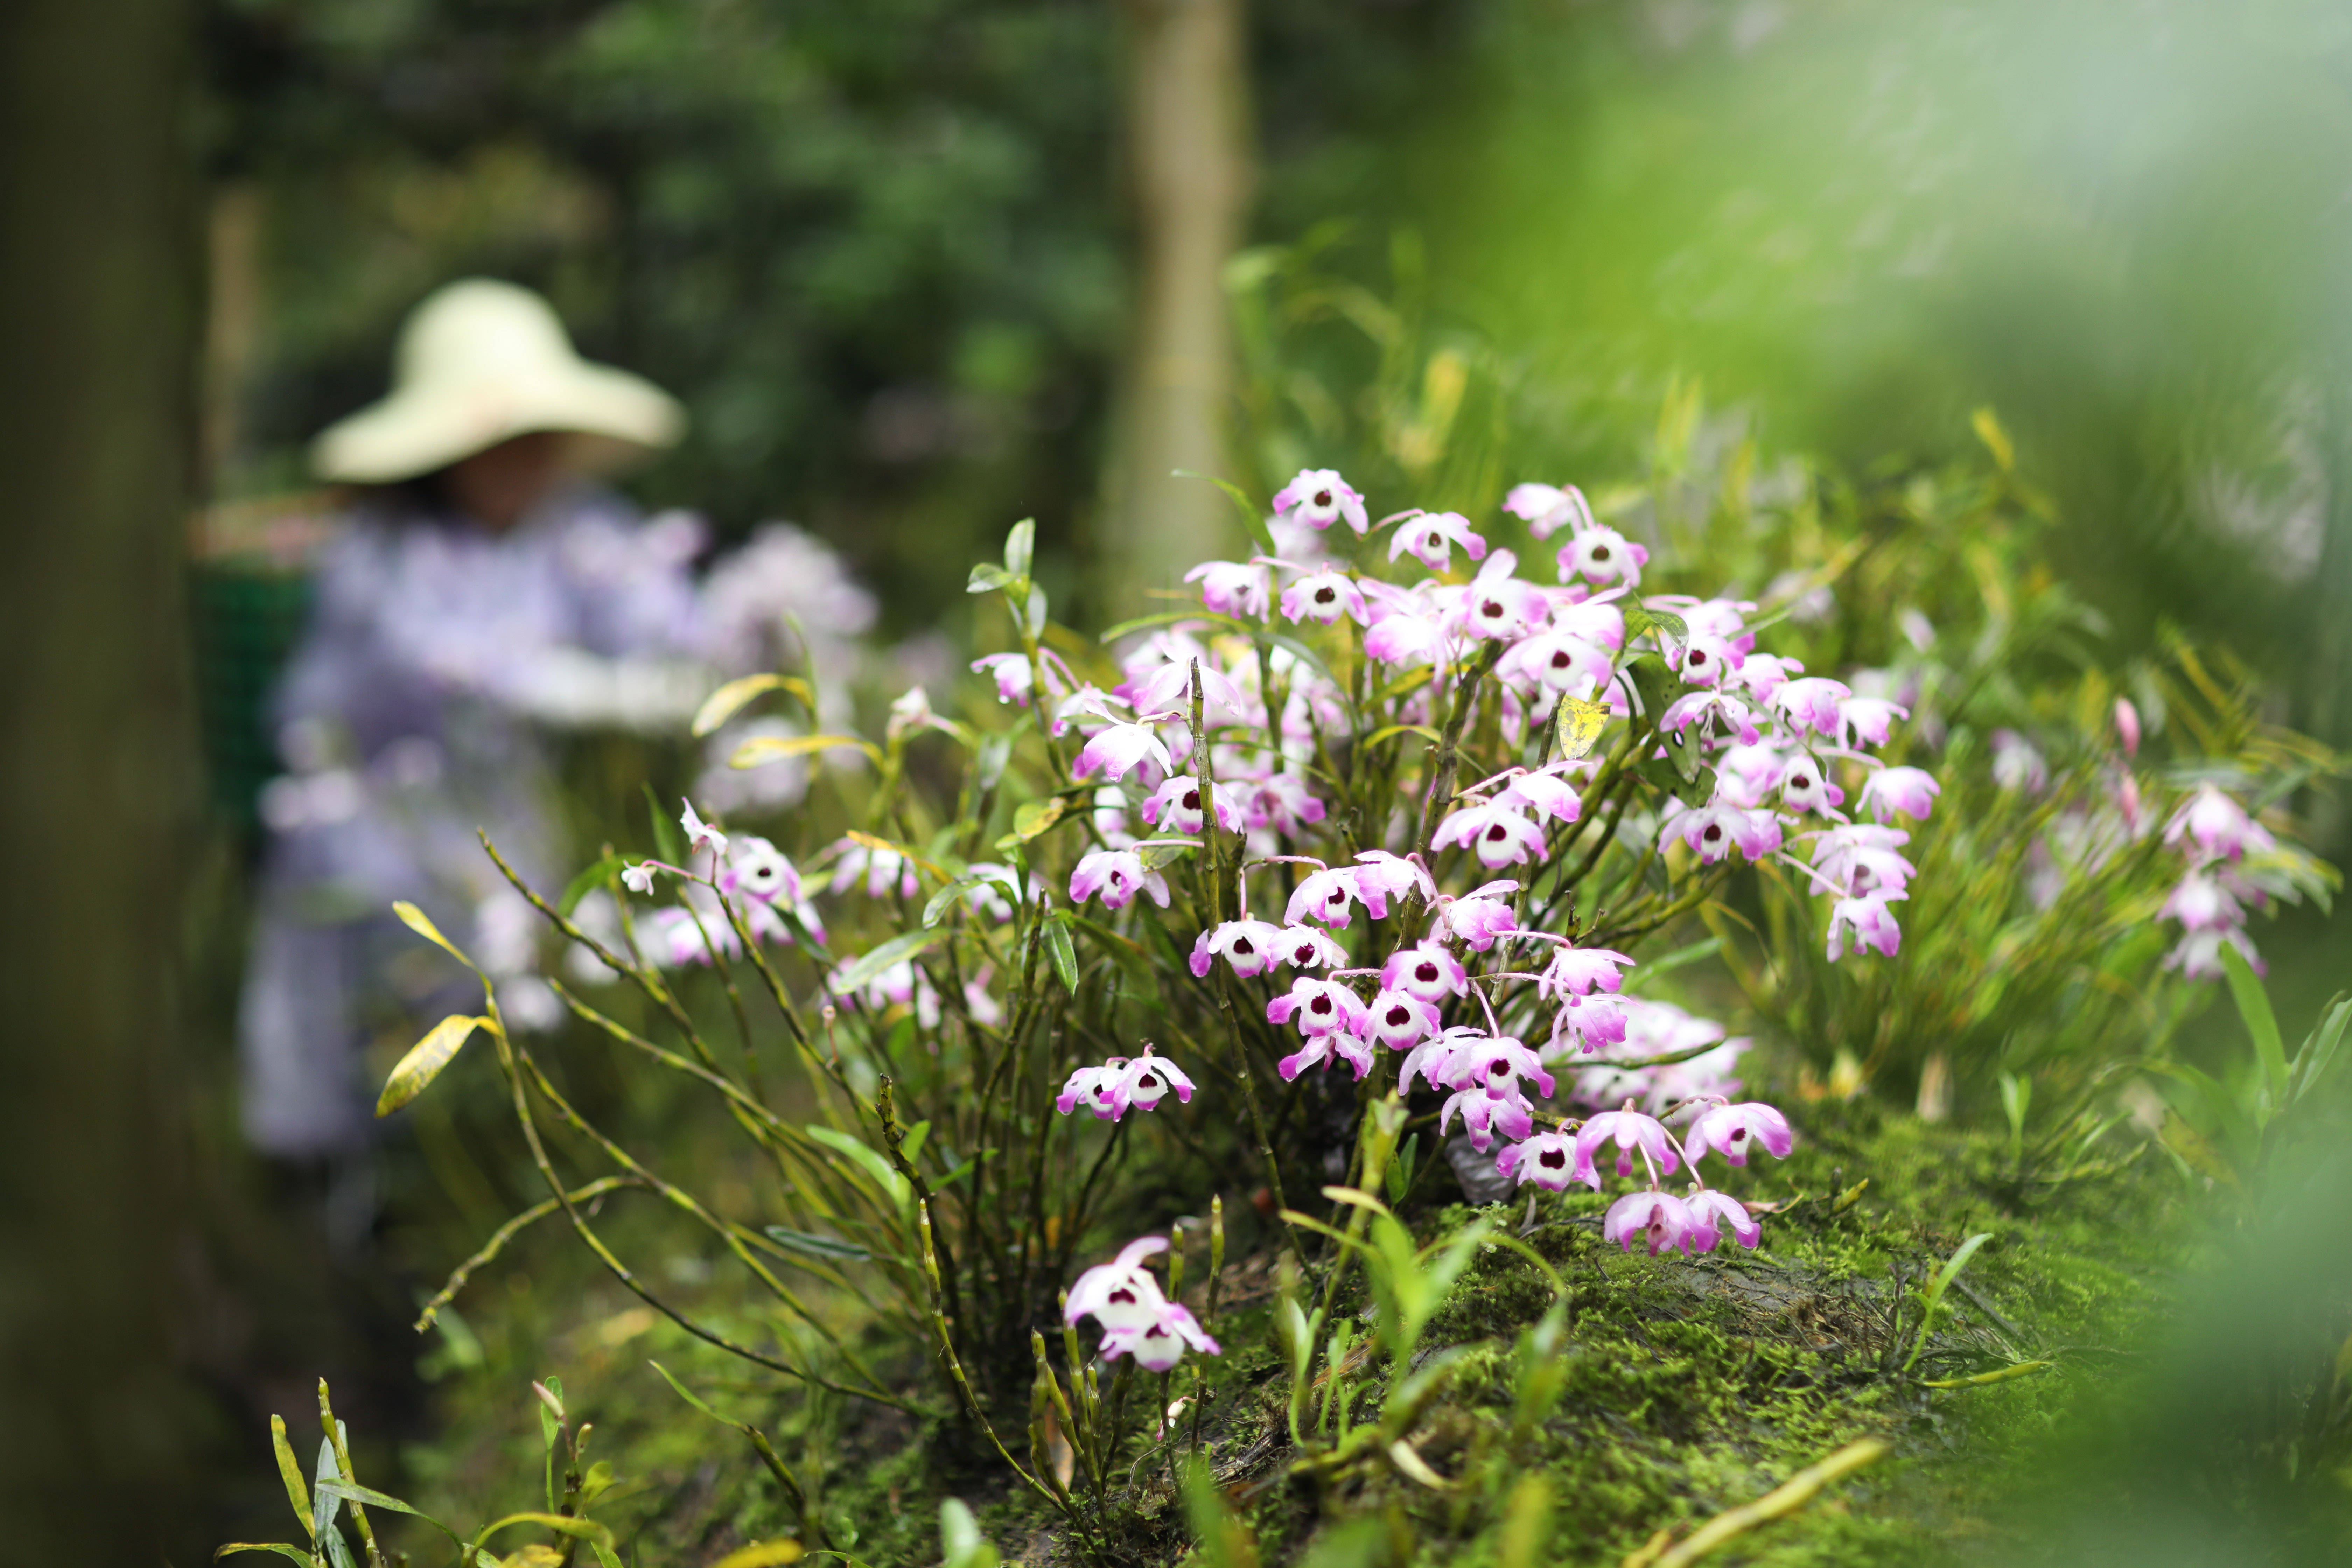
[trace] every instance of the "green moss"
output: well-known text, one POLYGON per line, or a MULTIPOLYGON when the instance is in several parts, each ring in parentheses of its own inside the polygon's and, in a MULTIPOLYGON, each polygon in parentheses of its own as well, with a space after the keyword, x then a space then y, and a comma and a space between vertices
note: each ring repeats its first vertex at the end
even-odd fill
MULTIPOLYGON (((2003 1467, 2033 1447, 2158 1310, 2180 1243, 2160 1182, 2126 1179, 2068 1190, 2030 1213, 2003 1209, 1995 1145, 1859 1106, 1816 1105, 1793 1157, 1732 1175, 1731 1189, 1755 1204, 1778 1203, 1759 1250, 1687 1260, 1625 1255, 1600 1239, 1604 1196, 1580 1192, 1540 1199, 1529 1229, 1524 1202, 1483 1212, 1492 1226, 1521 1234, 1568 1283, 1570 1317, 1558 1402, 1520 1444, 1510 1441, 1522 1381, 1519 1340, 1552 1301, 1551 1287, 1532 1263, 1500 1247, 1481 1254, 1429 1326, 1423 1349, 1461 1351, 1449 1388, 1412 1431, 1414 1451, 1448 1486, 1433 1490, 1382 1460, 1321 1486, 1286 1479, 1292 1453, 1262 1259, 1214 1327, 1228 1352, 1211 1363, 1204 1427, 1222 1485, 1255 1531, 1263 1564, 1500 1564, 1509 1499, 1524 1476, 1549 1479, 1554 1528, 1539 1563, 1615 1566, 1663 1528, 1680 1535, 1862 1436, 1886 1438, 1890 1455, 1798 1513, 1744 1538, 1721 1561, 1782 1566, 1919 1562, 1982 1536, 1985 1504, 2011 1480, 2003 1467), (1992 1237, 1948 1297, 1912 1378, 1895 1373, 1918 1328, 1920 1283, 1969 1233, 1992 1237), (1918 1384, 2035 1356, 2054 1361, 2046 1373, 1942 1392, 1918 1384)), ((953 1425, 805 1395, 661 1324, 630 1317, 636 1305, 550 1234, 505 1289, 471 1304, 486 1364, 448 1385, 448 1436, 414 1467, 433 1471, 416 1500, 462 1519, 530 1504, 540 1449, 525 1376, 557 1370, 629 1489, 606 1513, 643 1563, 701 1563, 744 1541, 798 1531, 798 1521, 742 1437, 686 1407, 644 1363, 656 1358, 729 1415, 759 1423, 819 1495, 834 1544, 878 1567, 936 1562, 939 1500, 961 1496, 1013 1561, 1080 1561, 1059 1517, 1006 1482, 953 1425)), ((1118 1562, 1173 1563, 1191 1544, 1163 1466, 1153 1463, 1107 1521, 1118 1562)), ((1459 1205, 1415 1217, 1424 1239, 1480 1215, 1459 1205)), ((1353 1405, 1360 1421, 1376 1414, 1382 1379, 1368 1363, 1353 1405)), ((702 1289, 700 1310, 725 1319, 730 1303, 718 1285, 702 1289)), ((1340 1292, 1339 1311, 1364 1312, 1361 1276, 1340 1292)), ((740 1332, 773 1334, 775 1325, 746 1319, 740 1332)))

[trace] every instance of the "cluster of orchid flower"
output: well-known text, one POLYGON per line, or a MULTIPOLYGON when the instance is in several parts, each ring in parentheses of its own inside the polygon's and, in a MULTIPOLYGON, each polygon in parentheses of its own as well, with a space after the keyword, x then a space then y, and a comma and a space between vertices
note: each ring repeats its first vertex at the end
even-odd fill
MULTIPOLYGON (((2160 908, 2158 918, 2178 922, 2182 933, 2164 964, 2191 980, 2211 980, 2223 974, 2221 949, 2234 946, 2259 973, 2263 966, 2246 928, 2249 912, 2267 906, 2274 892, 2294 896, 2291 882, 2273 887, 2246 856, 2268 857, 2281 849, 2278 840, 2222 784, 2208 779, 2196 783, 2162 826, 2163 843, 2182 857, 2183 874, 2160 908)), ((2068 868, 2095 868, 2158 829, 2132 764, 2139 754, 2143 728, 2135 704, 2119 697, 2111 713, 2119 754, 2105 768, 2105 788, 2092 799, 2074 802, 2055 816, 2036 851, 2037 873, 2028 885, 2032 898, 2046 908, 2064 884, 2068 868)), ((1991 735, 1993 781, 2002 789, 2037 795, 2051 787, 2050 765, 2031 741, 2011 730, 1998 730, 1991 735)))
MULTIPOLYGON (((1127 681, 1109 692, 1084 684, 1058 659, 1000 654, 980 661, 1006 701, 1050 701, 1055 731, 1084 733, 1073 773, 1096 783, 1095 847, 1076 862, 1068 896, 1119 910, 1139 897, 1167 907, 1171 889, 1149 850, 1198 840, 1206 816, 1245 842, 1249 871, 1289 879, 1280 922, 1242 915, 1198 933, 1190 966, 1202 979, 1221 958, 1238 980, 1297 973, 1264 1004, 1269 1023, 1297 1030, 1298 1047, 1278 1063, 1284 1079, 1342 1062, 1361 1080, 1383 1048, 1399 1058, 1398 1082, 1442 1095, 1441 1131, 1460 1120, 1469 1142, 1520 1183, 1598 1185, 1595 1127, 1633 1129, 1655 1177, 1685 1164, 1657 1112, 1765 1129, 1785 1148, 1786 1124, 1769 1107, 1730 1104, 1727 1071, 1741 1043, 1676 1010, 1619 994, 1625 954, 1580 946, 1526 916, 1560 828, 1578 822, 1601 758, 1583 753, 1505 769, 1454 796, 1422 849, 1402 794, 1374 847, 1342 847, 1332 861, 1292 852, 1329 814, 1313 784, 1335 737, 1437 726, 1449 677, 1475 682, 1506 747, 1527 746, 1564 698, 1608 717, 1645 716, 1658 744, 1696 757, 1712 787, 1669 797, 1647 829, 1661 856, 1678 844, 1705 867, 1738 855, 1790 864, 1831 900, 1830 949, 1897 951, 1896 903, 1914 874, 1895 817, 1926 817, 1938 785, 1919 769, 1880 766, 1866 752, 1906 710, 1757 648, 1752 603, 1634 596, 1647 552, 1596 520, 1575 489, 1520 485, 1506 502, 1538 540, 1567 528, 1555 584, 1521 578, 1514 552, 1491 546, 1461 515, 1407 512, 1372 524, 1360 495, 1335 471, 1308 470, 1275 497, 1275 552, 1194 568, 1207 616, 1155 630, 1123 661, 1127 681), (1238 634, 1279 616, 1298 626, 1352 626, 1363 658, 1400 674, 1429 667, 1377 710, 1293 647, 1238 634), (1387 558, 1447 573, 1459 549, 1478 570, 1399 584, 1322 558, 1321 537, 1338 522, 1360 537, 1392 527, 1387 558), (1605 1110, 1577 1133, 1538 1132, 1536 1097, 1552 1096, 1560 1062, 1574 1063, 1573 1098, 1605 1110), (1654 652, 1678 685, 1659 711, 1646 713, 1628 664, 1654 652), (1385 956, 1349 951, 1358 913, 1394 934, 1385 956), (1869 821, 1848 816, 1844 776, 1869 821), (1472 886, 1449 891, 1439 877, 1456 868, 1472 886), (1659 1054, 1712 1059, 1633 1067, 1659 1054), (1129 813, 1165 837, 1135 838, 1129 813)), ((1061 1100, 1109 1118, 1158 1100, 1119 1091, 1138 1073, 1173 1082, 1166 1059, 1149 1056, 1075 1073, 1061 1100)), ((1657 1246, 1712 1247, 1725 1199, 1704 1194, 1686 1201, 1658 1194, 1640 1228, 1657 1246)), ((1744 1214, 1730 1228, 1752 1245, 1744 1214)))

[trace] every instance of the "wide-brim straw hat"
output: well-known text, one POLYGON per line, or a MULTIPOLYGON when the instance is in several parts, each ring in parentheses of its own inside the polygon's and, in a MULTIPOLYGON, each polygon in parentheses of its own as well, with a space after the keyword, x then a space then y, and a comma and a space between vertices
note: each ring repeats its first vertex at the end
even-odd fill
POLYGON ((310 449, 314 469, 323 480, 351 483, 393 483, 428 474, 519 435, 559 431, 583 437, 573 460, 583 468, 606 468, 676 442, 685 429, 685 411, 675 399, 641 377, 581 359, 553 310, 536 292, 487 279, 446 284, 418 305, 404 323, 397 347, 393 390, 386 397, 327 428, 310 449))

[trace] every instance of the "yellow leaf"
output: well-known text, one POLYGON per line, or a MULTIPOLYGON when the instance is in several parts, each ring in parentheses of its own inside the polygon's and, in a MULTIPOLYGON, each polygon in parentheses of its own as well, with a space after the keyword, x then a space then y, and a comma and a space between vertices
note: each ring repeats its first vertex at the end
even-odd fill
POLYGON ((707 698, 692 720, 691 731, 696 738, 705 737, 722 725, 754 699, 771 690, 784 690, 799 698, 806 707, 814 710, 814 693, 806 681, 795 677, 764 673, 744 677, 723 684, 707 698))
POLYGON ((2005 472, 2012 471, 2014 464, 2013 443, 1990 406, 1981 406, 1971 414, 1971 424, 1975 432, 1992 456, 2000 468, 2005 472))
POLYGON ((1453 1483, 1433 1470, 1408 1443, 1399 1439, 1389 1446, 1388 1452, 1390 1458, 1400 1471, 1425 1487, 1440 1490, 1451 1489, 1453 1483))
POLYGON ((1012 837, 1023 844, 1033 840, 1049 829, 1063 817, 1069 803, 1067 797, 1056 795, 1043 801, 1027 801, 1015 810, 1012 837))
POLYGON ((730 758, 730 767, 742 770, 772 762, 839 748, 856 748, 878 763, 884 760, 880 750, 861 738, 835 735, 810 735, 788 737, 756 736, 739 746, 730 758))
POLYGON ((499 1568, 562 1568, 565 1559, 560 1552, 542 1543, 532 1542, 525 1545, 500 1560, 499 1568))
POLYGON ((445 1018, 404 1056, 389 1076, 375 1109, 377 1117, 388 1116, 414 1100, 451 1061, 477 1027, 486 1026, 488 1019, 455 1014, 445 1018))
POLYGON ((2158 1141, 2193 1169, 2226 1187, 2236 1188, 2241 1184, 2237 1173, 2228 1161, 2207 1140, 2175 1111, 2168 1110, 2158 1131, 2158 1141))
POLYGON ((1559 756, 1561 760, 1577 760, 1591 752, 1610 716, 1607 705, 1564 696, 1559 705, 1558 715, 1559 756))
POLYGON ((803 1555, 803 1550, 797 1541, 787 1539, 762 1542, 755 1542, 733 1552, 719 1560, 712 1568, 770 1568, 796 1562, 803 1555))
POLYGON ((434 922, 415 904, 404 900, 397 900, 393 905, 394 911, 409 928, 444 949, 470 969, 476 968, 471 960, 439 931, 434 922))

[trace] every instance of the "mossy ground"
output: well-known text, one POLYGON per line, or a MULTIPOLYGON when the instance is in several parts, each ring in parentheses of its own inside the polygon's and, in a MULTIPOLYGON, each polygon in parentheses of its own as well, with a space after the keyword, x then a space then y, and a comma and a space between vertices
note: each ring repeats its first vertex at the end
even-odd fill
MULTIPOLYGON (((1731 1191, 1783 1208, 1767 1217, 1764 1246, 1689 1260, 1622 1255, 1599 1237, 1604 1197, 1579 1192, 1483 1212, 1549 1258, 1571 1292, 1561 1393, 1546 1417, 1513 1440, 1521 1336, 1552 1300, 1534 1266, 1503 1247, 1482 1253, 1428 1329, 1423 1352, 1465 1346, 1457 1373, 1411 1435, 1440 1489, 1381 1459, 1323 1485, 1294 1480, 1264 1252, 1233 1265, 1202 1430, 1220 1484, 1265 1564, 1619 1563, 1664 1529, 1675 1534, 1766 1492, 1847 1441, 1875 1435, 1892 1445, 1886 1457, 1796 1514, 1744 1537, 1714 1560, 1759 1564, 1909 1563, 2000 1551, 1997 1503, 2020 1464, 2084 1391, 2109 1374, 2164 1307, 2179 1240, 2168 1171, 2075 1185, 2021 1210, 2006 1202, 1994 1143, 1858 1104, 1810 1107, 1806 1138, 1790 1160, 1731 1174, 1731 1191), (1917 1364, 1903 1372, 1918 1331, 1920 1285, 1969 1234, 1991 1237, 1946 1298, 1917 1364), (1530 1558, 1505 1542, 1514 1489, 1530 1474, 1549 1479, 1549 1542, 1530 1558), (2045 1359, 2050 1370, 1983 1385, 1937 1391, 1922 1384, 2045 1359)), ((477 1348, 442 1382, 445 1436, 404 1455, 414 1500, 447 1519, 476 1519, 537 1504, 541 1436, 525 1379, 556 1372, 622 1481, 601 1510, 641 1563, 702 1563, 747 1541, 797 1533, 797 1518, 741 1436, 686 1406, 646 1363, 656 1359, 730 1416, 759 1423, 821 1500, 834 1545, 878 1568, 938 1562, 938 1502, 965 1498, 1009 1559, 1044 1563, 1087 1559, 1055 1515, 976 1459, 969 1436, 944 1423, 806 1394, 691 1340, 591 1269, 571 1239, 551 1228, 460 1303, 477 1348)), ((1111 1559, 1139 1563, 1173 1562, 1192 1540, 1166 1467, 1155 1457, 1109 1510, 1111 1559)), ((699 1310, 727 1316, 733 1289, 681 1256, 665 1280, 699 1310)), ((1412 1215, 1424 1240, 1474 1216, 1460 1205, 1412 1215)), ((1368 1368, 1357 1410, 1376 1410, 1381 1379, 1368 1368)))

